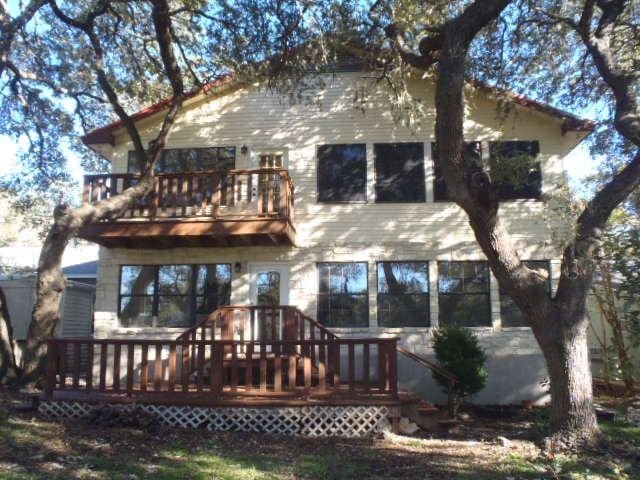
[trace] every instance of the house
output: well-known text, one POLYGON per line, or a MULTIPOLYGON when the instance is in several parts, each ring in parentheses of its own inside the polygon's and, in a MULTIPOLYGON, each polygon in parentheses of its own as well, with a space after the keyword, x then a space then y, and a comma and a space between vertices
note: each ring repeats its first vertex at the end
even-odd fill
MULTIPOLYGON (((152 389, 168 404, 181 388, 201 392, 188 402, 210 405, 211 396, 238 395, 249 384, 273 400, 302 386, 306 395, 346 388, 351 400, 327 400, 325 405, 391 405, 400 387, 437 403, 444 399, 423 365, 396 353, 396 346, 429 360, 432 328, 447 323, 465 325, 477 332, 488 355, 489 385, 474 399, 481 403, 544 402, 545 361, 529 328, 525 326, 509 297, 501 293, 461 209, 448 200, 434 141, 434 84, 421 77, 407 79, 411 94, 425 111, 421 123, 410 128, 394 121, 386 86, 376 84, 363 98, 367 75, 355 70, 326 75, 315 102, 292 103, 255 85, 236 84, 231 78, 189 98, 168 138, 166 151, 159 163, 155 191, 120 219, 88 225, 79 236, 100 245, 93 342, 56 344, 70 359, 89 349, 101 371, 88 374, 89 391, 125 393, 140 402, 150 402, 152 389)), ((523 257, 549 272, 551 295, 559 274, 560 251, 552 240, 563 227, 543 199, 567 183, 562 159, 593 129, 590 122, 514 94, 506 95, 512 109, 498 112, 498 92, 477 83, 468 87, 465 132, 469 155, 490 167, 497 178, 505 163, 523 165, 520 181, 503 177, 501 210, 523 257)), ((85 177, 85 201, 97 201, 125 188, 136 177, 133 150, 120 121, 86 134, 84 142, 111 161, 112 173, 85 177)), ((82 390, 82 372, 55 369, 55 354, 50 373, 49 398, 77 400, 68 390, 82 390)), ((146 140, 152 138, 166 103, 141 111, 135 118, 146 140)))

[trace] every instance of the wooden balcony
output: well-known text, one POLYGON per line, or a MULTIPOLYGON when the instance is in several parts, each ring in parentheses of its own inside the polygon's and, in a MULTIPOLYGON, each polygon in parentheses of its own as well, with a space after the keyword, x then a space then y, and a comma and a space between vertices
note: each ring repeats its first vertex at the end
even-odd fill
MULTIPOLYGON (((82 228, 79 233, 80 237, 107 247, 132 248, 166 248, 188 246, 258 246, 295 245, 293 182, 285 169, 257 169, 252 170, 235 170, 224 172, 194 172, 156 175, 153 193, 145 197, 120 217, 95 223, 82 228)), ((117 194, 138 181, 139 174, 103 174, 85 176, 83 201, 94 203, 117 194)))

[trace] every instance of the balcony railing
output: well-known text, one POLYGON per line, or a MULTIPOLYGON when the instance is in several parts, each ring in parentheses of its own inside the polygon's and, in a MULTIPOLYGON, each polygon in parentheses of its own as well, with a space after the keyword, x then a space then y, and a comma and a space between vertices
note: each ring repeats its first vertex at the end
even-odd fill
MULTIPOLYGON (((162 173, 155 175, 153 192, 145 196, 118 218, 101 221, 84 228, 79 234, 84 238, 109 246, 149 246, 153 247, 189 245, 294 245, 294 190, 293 183, 287 171, 283 169, 241 170, 175 173, 162 173)), ((83 202, 95 203, 116 195, 139 182, 140 177, 137 173, 85 175, 83 202)))
MULTIPOLYGON (((257 169, 253 170, 234 170, 223 172, 160 173, 156 175, 153 192, 143 198, 129 210, 124 218, 158 218, 201 217, 224 218, 282 217, 292 220, 293 210, 293 183, 287 171, 283 169, 257 169)), ((136 184, 141 176, 137 174, 123 173, 125 174, 102 174, 85 176, 83 201, 95 203, 120 193, 125 189, 136 184)))

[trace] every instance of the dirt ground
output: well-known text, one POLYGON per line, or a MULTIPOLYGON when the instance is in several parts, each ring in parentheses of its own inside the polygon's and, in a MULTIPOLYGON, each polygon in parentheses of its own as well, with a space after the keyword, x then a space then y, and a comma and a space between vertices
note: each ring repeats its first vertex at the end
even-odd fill
POLYGON ((20 398, 14 393, 0 390, 0 479, 198 479, 459 479, 463 480, 488 479, 640 479, 640 427, 602 422, 603 440, 600 446, 578 455, 549 456, 542 453, 539 444, 545 433, 546 410, 525 411, 515 408, 468 408, 466 419, 453 429, 443 428, 430 432, 420 431, 414 436, 395 436, 357 440, 333 439, 310 439, 238 433, 221 433, 173 428, 104 426, 77 421, 54 422, 40 418, 37 412, 20 410, 20 398))

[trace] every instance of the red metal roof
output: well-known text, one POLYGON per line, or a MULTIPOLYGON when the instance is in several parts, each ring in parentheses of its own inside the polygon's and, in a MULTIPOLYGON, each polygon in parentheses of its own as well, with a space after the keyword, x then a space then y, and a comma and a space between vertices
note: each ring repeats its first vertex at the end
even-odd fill
MULTIPOLYGON (((520 94, 499 89, 479 80, 475 80, 471 83, 477 88, 496 94, 504 95, 516 104, 539 111, 560 119, 564 120, 561 128, 563 134, 570 131, 579 131, 590 132, 594 130, 596 122, 579 117, 573 114, 544 103, 535 100, 520 94)), ((81 137, 82 142, 87 145, 102 144, 115 144, 114 132, 124 126, 123 121, 119 120, 93 130, 81 137)), ((131 115, 133 121, 139 121, 160 112, 171 105, 173 99, 165 99, 131 115)), ((230 83, 233 79, 232 75, 226 75, 201 87, 195 88, 186 94, 186 98, 191 98, 202 92, 206 93, 212 89, 230 83)))
MULTIPOLYGON (((117 120, 109 124, 91 131, 81 137, 82 142, 87 145, 100 144, 115 144, 114 132, 123 127, 125 123, 121 120, 117 120)), ((131 115, 132 120, 136 122, 149 117, 169 107, 174 99, 168 98, 147 107, 131 115)), ((192 98, 202 92, 206 93, 215 88, 231 82, 232 78, 230 74, 216 80, 209 82, 186 93, 185 98, 192 98)))

